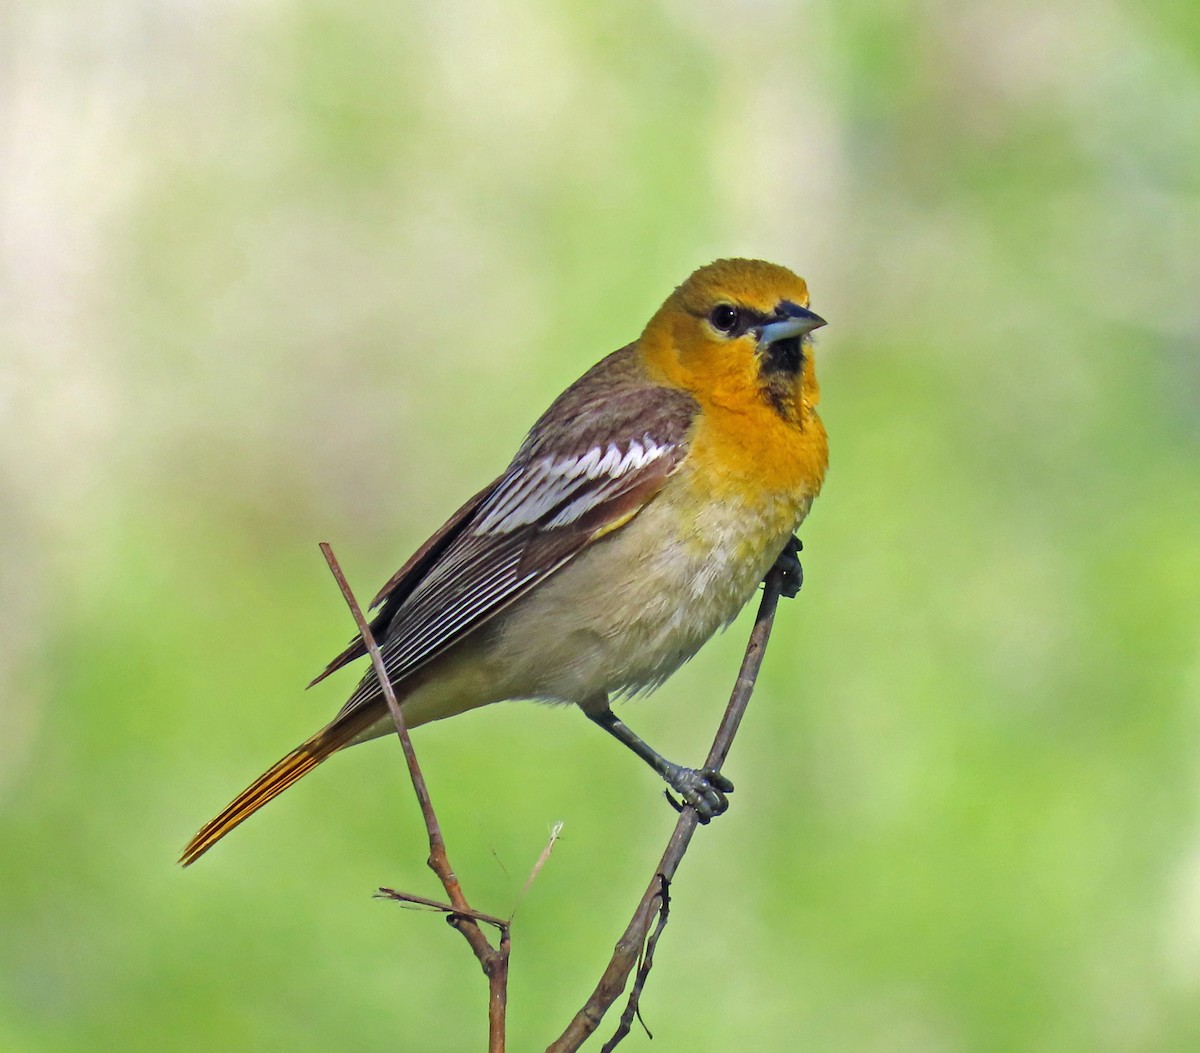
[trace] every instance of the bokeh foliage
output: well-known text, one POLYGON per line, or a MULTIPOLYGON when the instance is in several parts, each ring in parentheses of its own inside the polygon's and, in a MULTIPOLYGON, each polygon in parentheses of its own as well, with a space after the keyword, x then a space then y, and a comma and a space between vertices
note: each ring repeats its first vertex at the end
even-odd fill
MULTIPOLYGON (((729 771, 739 786, 732 813, 700 835, 675 885, 674 914, 644 1005, 659 1048, 854 1051, 1181 1051, 1200 1047, 1200 11, 1186 0, 923 3, 517 3, 13 4, 0 15, 0 612, 0 1050, 480 1049, 484 983, 443 923, 368 898, 376 883, 434 892, 397 749, 378 744, 332 761, 185 874, 172 861, 197 824, 339 706, 351 680, 300 690, 352 630, 314 544, 329 538, 364 596, 465 496, 495 473, 548 400, 601 354, 629 340, 674 283, 716 255, 761 255, 803 272, 829 325, 818 342, 834 465, 805 537, 807 585, 781 621, 729 771)), ((653 778, 574 713, 513 703, 420 731, 417 739, 458 869, 480 909, 507 912, 555 819, 566 833, 517 915, 511 996, 512 1048, 542 1048, 588 994, 672 823, 653 778)), ((672 757, 699 758, 712 731, 745 636, 741 622, 629 718, 672 757)))

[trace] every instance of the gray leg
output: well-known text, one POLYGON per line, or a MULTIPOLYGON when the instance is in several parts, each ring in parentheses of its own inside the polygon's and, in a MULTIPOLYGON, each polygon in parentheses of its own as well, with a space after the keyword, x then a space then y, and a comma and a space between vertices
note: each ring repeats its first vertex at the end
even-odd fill
POLYGON ((718 771, 707 769, 696 770, 671 763, 653 749, 618 718, 607 705, 601 710, 587 712, 588 717, 651 766, 683 799, 684 803, 693 807, 700 822, 705 824, 728 808, 727 794, 733 791, 733 783, 718 771))

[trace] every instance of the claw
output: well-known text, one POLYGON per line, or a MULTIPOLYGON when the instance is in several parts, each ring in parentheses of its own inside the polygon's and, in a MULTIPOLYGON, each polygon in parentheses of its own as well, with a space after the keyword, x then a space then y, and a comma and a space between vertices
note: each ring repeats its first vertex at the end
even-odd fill
POLYGON ((675 799, 668 790, 666 797, 676 811, 681 811, 686 804, 695 810, 700 823, 705 824, 726 811, 729 803, 726 795, 733 792, 733 783, 717 770, 707 768, 698 770, 677 766, 673 766, 664 776, 669 786, 681 796, 682 802, 675 799))
POLYGON ((794 598, 800 590, 803 584, 803 571, 798 556, 802 548, 802 543, 797 537, 793 536, 789 540, 774 565, 782 571, 783 577, 781 591, 781 595, 787 598, 794 598))
POLYGON ((678 812, 686 806, 693 807, 701 823, 706 823, 728 808, 727 794, 733 791, 733 783, 718 771, 708 768, 697 770, 670 763, 641 739, 612 713, 611 709, 605 705, 587 713, 590 719, 631 750, 662 776, 670 788, 682 797, 682 803, 667 793, 668 800, 678 812))

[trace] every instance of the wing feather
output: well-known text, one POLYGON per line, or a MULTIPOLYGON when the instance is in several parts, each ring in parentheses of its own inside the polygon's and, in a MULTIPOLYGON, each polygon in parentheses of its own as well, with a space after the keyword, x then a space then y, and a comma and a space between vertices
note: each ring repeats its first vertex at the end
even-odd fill
MULTIPOLYGON (((493 482, 477 493, 456 511, 438 531, 433 534, 387 582, 372 601, 371 608, 377 607, 387 599, 398 600, 407 595, 445 552, 479 506, 497 485, 493 482)), ((310 688, 339 669, 367 653, 361 636, 356 636, 342 652, 329 662, 325 669, 308 684, 310 688)), ((395 607, 391 612, 385 610, 370 621, 372 635, 378 640, 384 638, 395 607)))
MULTIPOLYGON (((505 473, 466 505, 393 579, 376 622, 383 661, 393 682, 403 679, 487 621, 565 565, 596 538, 623 525, 657 494, 684 457, 696 403, 684 393, 648 384, 632 368, 630 348, 608 357, 568 390, 536 425, 505 473)), ((343 714, 378 699, 380 692, 372 671, 365 676, 342 710, 343 714)), ((338 657, 327 672, 362 653, 361 641, 338 657)))

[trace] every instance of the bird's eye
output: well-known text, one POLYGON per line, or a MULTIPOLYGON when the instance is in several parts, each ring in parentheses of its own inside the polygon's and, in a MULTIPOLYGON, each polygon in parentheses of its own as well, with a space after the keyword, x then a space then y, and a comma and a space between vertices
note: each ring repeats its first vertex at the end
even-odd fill
POLYGON ((726 333, 731 333, 738 327, 739 319, 739 311, 730 304, 718 304, 711 312, 709 316, 710 323, 716 330, 726 333))

